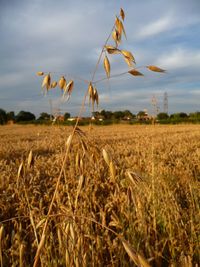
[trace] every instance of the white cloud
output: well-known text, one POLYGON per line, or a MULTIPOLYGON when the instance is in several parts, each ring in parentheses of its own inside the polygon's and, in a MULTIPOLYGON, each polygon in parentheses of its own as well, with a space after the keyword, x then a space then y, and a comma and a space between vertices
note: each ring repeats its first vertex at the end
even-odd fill
POLYGON ((200 67, 200 50, 196 51, 192 51, 188 49, 178 48, 170 52, 169 50, 166 54, 161 55, 157 61, 156 65, 162 66, 167 69, 169 70, 174 69, 184 68, 192 66, 195 67, 200 67))
POLYGON ((149 24, 142 27, 138 33, 138 37, 140 38, 144 38, 153 36, 161 33, 167 30, 171 29, 173 21, 172 17, 170 16, 164 16, 166 17, 162 17, 157 20, 154 21, 149 24))

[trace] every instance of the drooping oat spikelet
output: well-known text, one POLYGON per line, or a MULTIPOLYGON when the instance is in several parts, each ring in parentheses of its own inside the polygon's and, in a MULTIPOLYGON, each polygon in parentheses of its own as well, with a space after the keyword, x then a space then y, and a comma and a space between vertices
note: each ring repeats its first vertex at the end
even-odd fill
POLYGON ((142 73, 135 69, 131 69, 131 70, 127 72, 134 76, 144 76, 142 73))
POLYGON ((45 76, 43 80, 42 87, 42 88, 46 87, 47 90, 49 90, 51 86, 51 78, 50 74, 49 74, 45 76))
POLYGON ((66 147, 69 148, 72 140, 72 136, 73 138, 72 134, 70 134, 66 142, 66 147))
POLYGON ((135 59, 131 52, 126 50, 121 50, 122 55, 127 59, 130 61, 134 62, 135 64, 135 59))
POLYGON ((116 28, 112 33, 112 36, 115 42, 116 46, 116 47, 120 44, 121 40, 121 35, 116 28))
POLYGON ((125 13, 123 9, 121 7, 120 11, 120 15, 123 21, 124 21, 125 17, 125 13))
POLYGON ((107 78, 111 77, 110 76, 110 63, 107 56, 105 56, 104 61, 104 68, 106 72, 107 78))
POLYGON ((66 85, 66 80, 64 76, 62 76, 59 81, 58 84, 61 89, 62 91, 66 85))
POLYGON ((142 255, 138 253, 138 261, 139 259, 140 266, 145 267, 150 267, 149 263, 147 261, 142 255))
POLYGON ((28 168, 29 168, 33 165, 34 161, 32 150, 29 152, 27 163, 28 168))
POLYGON ((98 92, 96 88, 95 87, 93 92, 94 96, 94 104, 96 101, 97 108, 99 104, 99 97, 98 92))
POLYGON ((139 265, 139 261, 137 255, 137 253, 133 248, 126 240, 123 239, 121 240, 124 247, 126 251, 129 256, 134 262, 138 267, 139 265))
POLYGON ((93 103, 94 95, 94 89, 92 84, 90 81, 88 88, 89 100, 89 105, 92 101, 93 103))
POLYGON ((37 72, 38 77, 39 76, 43 76, 44 74, 44 72, 37 72))
POLYGON ((108 53, 111 54, 119 54, 121 51, 115 47, 114 46, 106 45, 105 47, 108 53))
POLYGON ((120 35, 122 35, 122 31, 124 35, 127 40, 126 34, 122 21, 117 17, 116 16, 115 24, 116 28, 118 31, 120 35))
POLYGON ((103 149, 102 154, 103 152, 103 157, 108 166, 110 166, 111 159, 109 155, 105 149, 103 149))
POLYGON ((63 90, 64 88, 63 97, 67 94, 68 95, 68 99, 69 99, 73 90, 74 85, 74 81, 72 80, 70 80, 67 84, 66 83, 64 87, 63 90))
POLYGON ((57 82, 55 81, 54 80, 51 84, 51 88, 55 88, 57 86, 57 82))
POLYGON ((138 267, 150 267, 149 263, 147 261, 141 254, 136 252, 134 248, 124 239, 121 239, 123 245, 126 251, 129 256, 134 262, 138 267))
POLYGON ((155 72, 161 72, 162 73, 167 71, 165 70, 164 70, 156 66, 152 65, 146 67, 148 68, 148 69, 155 72))
POLYGON ((22 161, 18 169, 18 173, 17 177, 19 178, 21 176, 24 166, 23 161, 22 161))

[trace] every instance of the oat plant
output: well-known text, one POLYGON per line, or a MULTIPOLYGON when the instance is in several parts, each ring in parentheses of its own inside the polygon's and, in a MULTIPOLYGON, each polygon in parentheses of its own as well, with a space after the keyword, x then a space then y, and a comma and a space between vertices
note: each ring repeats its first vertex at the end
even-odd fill
MULTIPOLYGON (((70 150, 73 149, 72 142, 76 135, 81 133, 78 127, 81 116, 82 117, 87 101, 87 99, 92 112, 96 108, 94 107, 99 105, 99 84, 103 81, 118 77, 124 75, 141 76, 145 75, 139 70, 142 68, 146 68, 151 71, 160 73, 164 73, 166 71, 156 66, 152 65, 137 67, 135 58, 132 52, 127 50, 122 44, 122 40, 127 38, 124 25, 125 13, 121 7, 119 15, 115 17, 114 24, 109 34, 102 47, 100 54, 93 72, 91 75, 91 80, 87 80, 77 77, 67 80, 65 76, 61 74, 60 78, 56 81, 51 72, 46 73, 42 71, 36 73, 40 76, 44 76, 42 83, 42 87, 45 95, 50 90, 54 90, 59 87, 62 92, 62 98, 67 101, 70 100, 71 94, 76 88, 76 79, 82 80, 86 86, 85 94, 73 129, 66 142, 66 148, 61 167, 57 180, 55 188, 44 223, 42 234, 38 246, 34 262, 34 267, 38 266, 47 235, 47 230, 50 219, 53 215, 52 212, 55 201, 59 193, 59 187, 61 179, 64 174, 66 164, 70 157, 69 156, 70 150), (111 57, 115 57, 116 54, 120 55, 124 60, 128 67, 124 72, 113 75, 110 60, 111 57), (98 68, 102 64, 105 70, 105 78, 98 80, 95 79, 98 68)), ((100 224, 102 228, 113 233, 122 243, 125 250, 129 256, 137 266, 149 266, 148 261, 134 249, 122 235, 120 235, 104 225, 100 224)), ((103 153, 103 157, 109 168, 112 181, 115 182, 116 171, 115 164, 109 157, 109 155, 104 148, 103 153)), ((79 187, 75 202, 76 205, 83 181, 81 179, 80 182, 79 187)), ((71 224, 70 231, 73 239, 73 229, 71 224)), ((66 252, 66 262, 69 258, 68 252, 66 252)), ((84 142, 85 141, 81 140, 83 146, 84 142)), ((95 224, 99 224, 96 220, 95 224)))

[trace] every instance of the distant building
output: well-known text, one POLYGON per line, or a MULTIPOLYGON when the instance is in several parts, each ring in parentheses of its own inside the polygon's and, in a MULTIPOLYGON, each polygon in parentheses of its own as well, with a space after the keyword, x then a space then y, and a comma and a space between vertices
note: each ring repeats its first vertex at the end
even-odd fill
POLYGON ((71 117, 66 120, 70 121, 71 121, 71 122, 76 120, 78 118, 76 117, 71 117))
POLYGON ((147 110, 142 111, 144 112, 139 112, 137 116, 137 119, 141 121, 147 121, 152 120, 152 116, 148 114, 147 110))

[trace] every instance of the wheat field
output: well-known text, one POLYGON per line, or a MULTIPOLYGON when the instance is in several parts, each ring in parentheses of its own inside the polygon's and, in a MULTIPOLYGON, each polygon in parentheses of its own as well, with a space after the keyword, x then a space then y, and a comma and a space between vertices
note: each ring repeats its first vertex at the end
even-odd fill
MULTIPOLYGON (((199 254, 200 240, 200 125, 177 125, 173 126, 149 125, 134 126, 128 125, 114 125, 112 126, 85 126, 77 129, 70 148, 48 222, 44 241, 38 258, 37 266, 174 266, 200 266, 200 258, 199 254)), ((73 127, 55 126, 28 126, 11 125, 0 127, 0 266, 33 266, 37 250, 41 243, 42 232, 59 174, 62 167, 67 145, 66 141, 73 127)))

